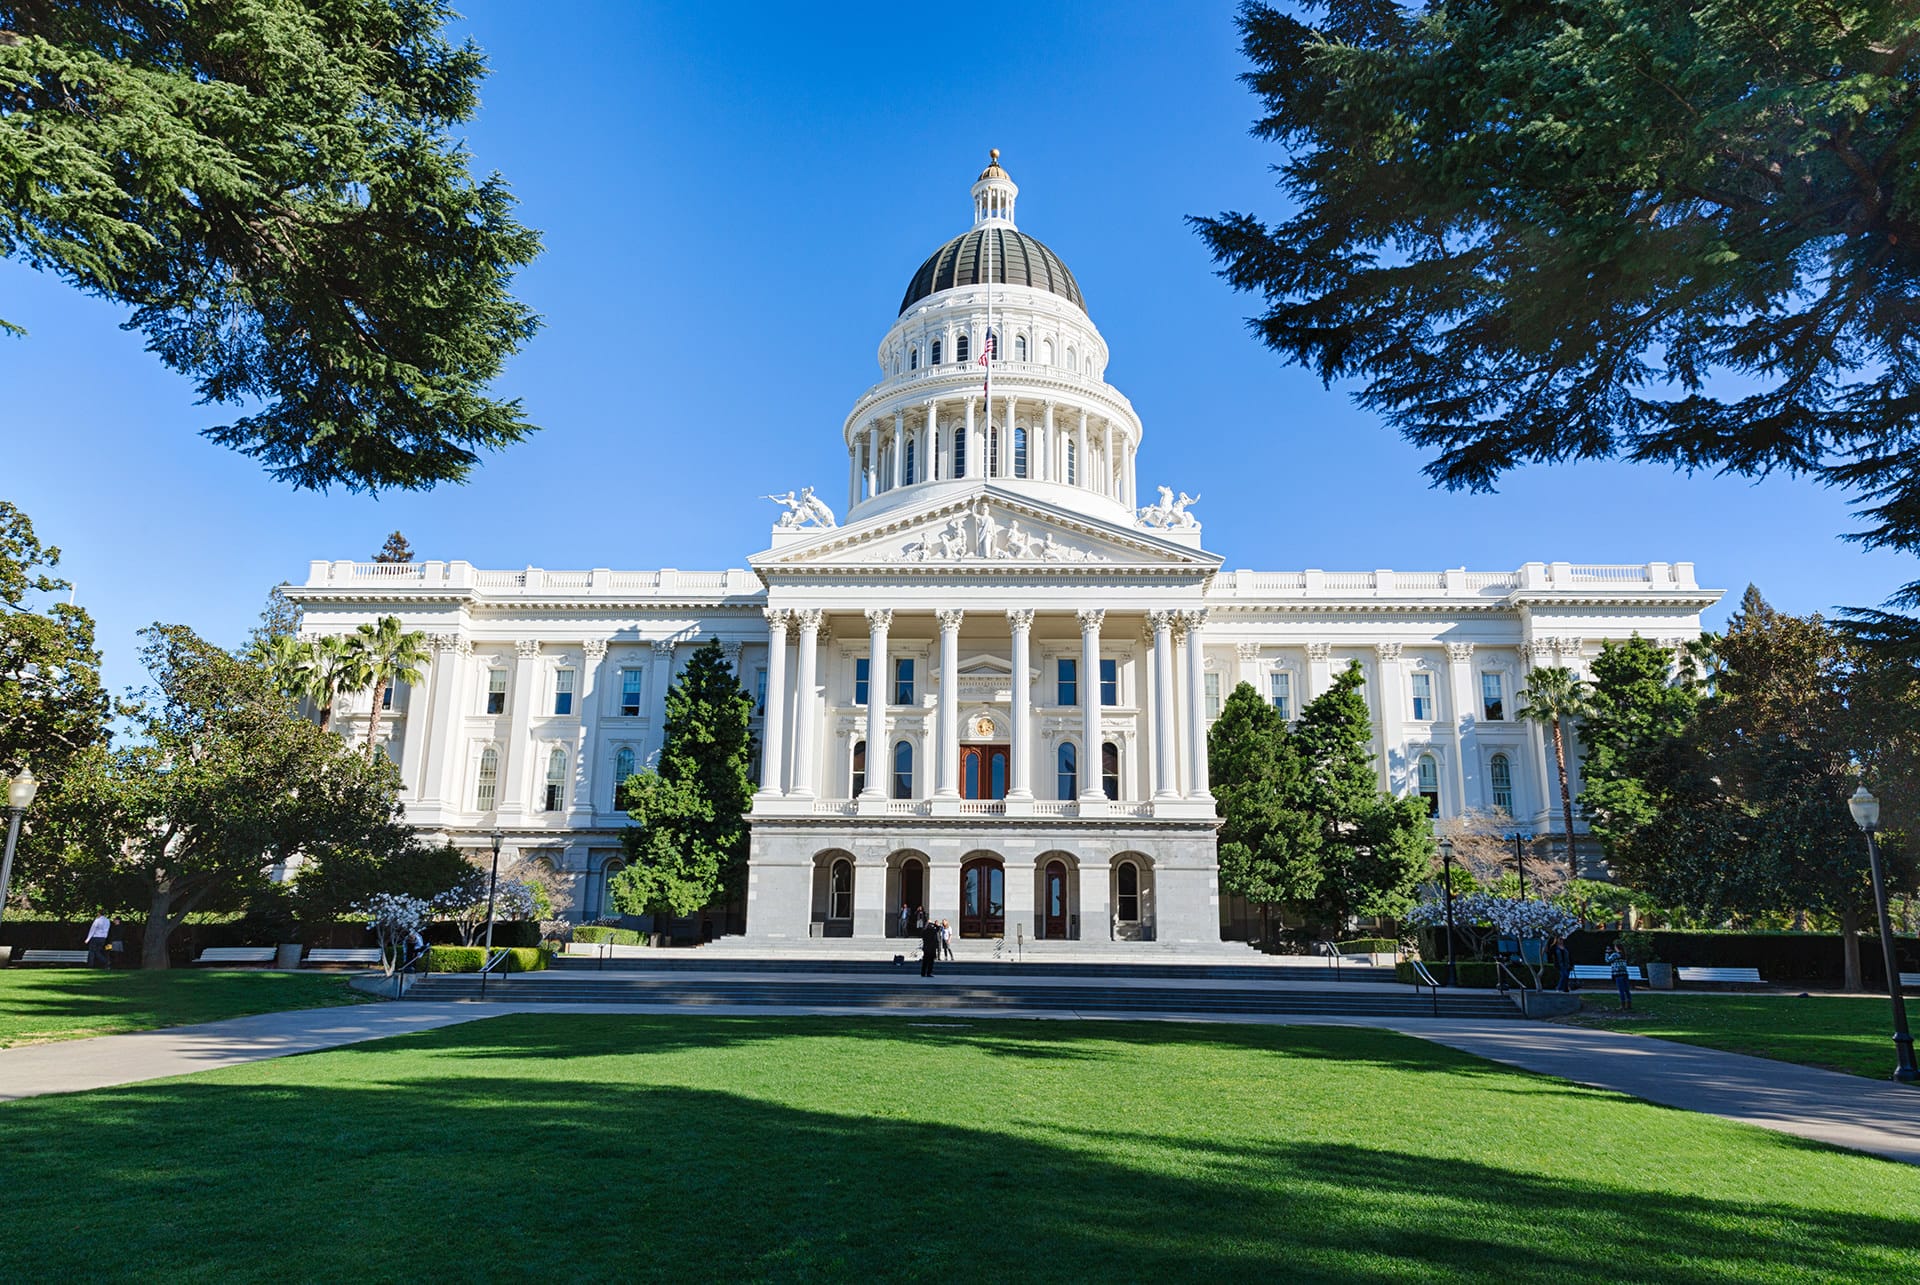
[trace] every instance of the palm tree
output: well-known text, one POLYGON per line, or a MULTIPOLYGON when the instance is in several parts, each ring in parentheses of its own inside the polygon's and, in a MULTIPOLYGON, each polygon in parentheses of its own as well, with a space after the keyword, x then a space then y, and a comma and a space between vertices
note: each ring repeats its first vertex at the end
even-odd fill
POLYGON ((1541 667, 1533 670, 1526 686, 1519 694, 1522 705, 1519 716, 1550 728, 1564 818, 1569 878, 1578 878, 1573 828, 1573 805, 1567 769, 1564 725, 1566 720, 1583 716, 1586 712, 1590 685, 1565 667, 1541 667))
POLYGON ((318 723, 323 730, 330 726, 334 704, 342 692, 365 687, 369 681, 364 659, 352 640, 346 637, 329 635, 312 640, 309 683, 306 695, 318 711, 318 723))
POLYGON ((421 666, 429 661, 425 631, 405 631, 398 616, 385 616, 370 624, 364 622, 346 641, 349 652, 358 666, 354 675, 362 686, 369 687, 373 694, 365 754, 370 762, 377 742, 382 714, 381 692, 391 683, 417 684, 422 678, 421 666))
POLYGON ((267 670, 282 693, 295 701, 306 699, 312 692, 314 652, 311 643, 291 634, 275 634, 255 641, 249 649, 249 659, 267 670))

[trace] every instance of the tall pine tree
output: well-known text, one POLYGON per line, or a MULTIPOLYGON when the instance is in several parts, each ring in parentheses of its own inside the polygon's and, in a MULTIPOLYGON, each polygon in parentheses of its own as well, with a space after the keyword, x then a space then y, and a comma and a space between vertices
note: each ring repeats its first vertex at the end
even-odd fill
POLYGON ((1665 648, 1636 634, 1625 642, 1606 642, 1592 665, 1593 678, 1578 736, 1583 748, 1581 810, 1610 864, 1630 860, 1635 835, 1658 818, 1659 812, 1646 777, 1661 753, 1694 723, 1700 701, 1700 685, 1692 652, 1665 648))
POLYGON ((630 863, 611 881, 613 903, 626 914, 652 914, 656 937, 664 940, 666 919, 692 914, 720 897, 733 898, 743 889, 748 849, 746 814, 751 802, 753 743, 748 724, 753 703, 728 664, 716 639, 697 649, 666 695, 665 737, 658 764, 630 778, 626 791, 634 824, 622 835, 630 863))
POLYGON ((1297 748, 1284 719, 1251 685, 1242 682, 1230 693, 1209 733, 1209 778, 1218 814, 1222 818, 1218 848, 1220 890, 1242 898, 1260 909, 1263 941, 1272 940, 1271 916, 1275 907, 1304 905, 1317 893, 1321 881, 1316 826, 1306 808, 1306 778, 1297 748))

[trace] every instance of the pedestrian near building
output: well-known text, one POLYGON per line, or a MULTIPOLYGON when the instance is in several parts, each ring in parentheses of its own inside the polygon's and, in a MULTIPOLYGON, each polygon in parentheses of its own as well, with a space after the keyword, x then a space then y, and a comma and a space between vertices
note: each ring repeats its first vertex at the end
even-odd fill
POLYGON ((950 962, 955 959, 952 943, 952 934, 949 921, 943 919, 938 922, 942 958, 950 962))
POLYGON ((934 966, 940 951, 940 933, 937 925, 923 921, 920 931, 923 952, 921 968, 921 976, 931 978, 934 974, 934 966))
POLYGON ((111 963, 107 950, 113 922, 109 915, 102 913, 91 924, 85 938, 84 945, 87 952, 87 962, 90 967, 111 968, 111 963))
POLYGON ((1605 955, 1605 961, 1609 967, 1619 995, 1621 1011, 1632 1011, 1631 981, 1628 965, 1617 943, 1609 945, 1605 955))
POLYGON ((903 937, 907 936, 909 932, 911 919, 911 909, 909 903, 903 899, 899 914, 899 935, 903 937))
POLYGON ((1572 991, 1572 963, 1570 946, 1565 936, 1556 936, 1552 943, 1552 957, 1557 975, 1557 990, 1563 993, 1572 991))

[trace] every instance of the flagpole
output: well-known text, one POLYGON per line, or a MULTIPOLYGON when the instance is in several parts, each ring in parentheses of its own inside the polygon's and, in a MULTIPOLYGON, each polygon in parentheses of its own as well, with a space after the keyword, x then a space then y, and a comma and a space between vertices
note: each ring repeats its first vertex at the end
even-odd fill
MULTIPOLYGON (((993 245, 990 228, 983 231, 983 238, 987 251, 987 314, 985 404, 984 424, 985 428, 983 477, 994 477, 994 440, 991 432, 993 408, 991 385, 992 370, 997 358, 997 341, 993 326, 994 282, 994 268, 993 245)), ((997 150, 992 157, 997 163, 997 150)))

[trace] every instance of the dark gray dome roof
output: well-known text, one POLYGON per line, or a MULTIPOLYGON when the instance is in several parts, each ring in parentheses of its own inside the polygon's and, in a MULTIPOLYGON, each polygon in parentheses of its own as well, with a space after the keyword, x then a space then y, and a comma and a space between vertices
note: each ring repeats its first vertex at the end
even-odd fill
POLYGON ((977 228, 956 237, 935 251, 918 269, 909 283, 900 307, 901 313, 931 294, 952 288, 985 284, 988 266, 995 284, 1011 284, 1046 290, 1064 297, 1085 311, 1086 305, 1076 280, 1058 256, 1035 238, 1007 227, 977 228))

